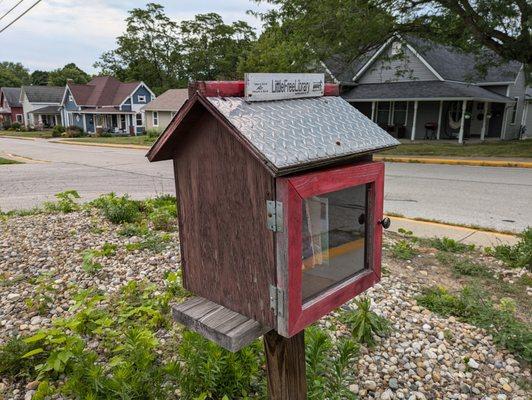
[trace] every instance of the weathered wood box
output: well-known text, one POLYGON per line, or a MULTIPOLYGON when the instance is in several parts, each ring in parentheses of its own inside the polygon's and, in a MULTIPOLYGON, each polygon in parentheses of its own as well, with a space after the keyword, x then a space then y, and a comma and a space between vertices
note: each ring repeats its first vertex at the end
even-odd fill
POLYGON ((286 337, 290 337, 376 283, 380 281, 384 164, 372 161, 372 153, 399 143, 340 97, 336 86, 325 86, 325 96, 278 101, 248 102, 244 96, 244 82, 201 82, 192 85, 191 96, 147 155, 150 161, 173 160, 179 211, 179 229, 184 287, 193 293, 252 319, 286 337))

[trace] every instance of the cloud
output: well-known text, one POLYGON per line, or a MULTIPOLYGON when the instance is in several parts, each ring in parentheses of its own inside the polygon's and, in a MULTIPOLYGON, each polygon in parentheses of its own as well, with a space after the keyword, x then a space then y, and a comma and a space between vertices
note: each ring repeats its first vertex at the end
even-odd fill
MULTIPOLYGON (((115 40, 124 30, 128 10, 137 7, 144 7, 148 1, 102 0, 44 0, 27 14, 0 35, 4 44, 0 56, 0 61, 10 61, 21 62, 32 70, 39 69, 47 70, 57 68, 71 62, 90 72, 95 72, 92 66, 102 53, 115 47, 115 40), (6 47, 4 43, 12 43, 11 48, 6 47)), ((218 12, 228 22, 244 20, 260 30, 260 21, 245 13, 249 9, 258 7, 249 0, 210 0, 204 1, 180 0, 178 1, 159 1, 166 9, 167 15, 176 20, 192 19, 198 13, 218 12)), ((31 5, 34 0, 26 0, 0 23, 1 28, 31 5)), ((17 0, 8 0, 0 3, 0 16, 15 4, 17 0)))

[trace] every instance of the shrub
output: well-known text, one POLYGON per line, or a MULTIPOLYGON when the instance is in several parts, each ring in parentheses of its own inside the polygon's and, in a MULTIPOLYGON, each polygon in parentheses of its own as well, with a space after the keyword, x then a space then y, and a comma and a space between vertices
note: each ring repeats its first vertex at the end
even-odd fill
POLYGON ((2 129, 6 130, 10 130, 11 126, 11 121, 9 120, 4 120, 2 123, 2 129))
POLYGON ((504 262, 509 268, 525 268, 532 273, 532 227, 529 227, 519 235, 520 241, 513 246, 507 245, 501 245, 497 246, 492 250, 488 250, 487 253, 504 262))
POLYGON ((139 236, 144 236, 148 235, 149 231, 148 227, 147 227, 146 223, 142 222, 140 223, 124 223, 122 227, 118 232, 119 235, 128 237, 139 236))
POLYGON ((62 125, 55 125, 52 131, 52 137, 61 137, 62 135, 65 131, 65 127, 62 125))
POLYGON ((446 237, 441 238, 434 238, 429 241, 430 245, 438 250, 455 253, 462 253, 467 251, 471 251, 475 249, 475 245, 473 244, 469 245, 458 242, 456 240, 446 237))
POLYGON ((152 225, 155 230, 166 231, 170 231, 175 230, 177 222, 175 218, 175 213, 174 213, 166 208, 160 208, 150 213, 148 217, 152 225))
POLYGON ((20 123, 16 122, 15 122, 13 123, 12 123, 9 129, 9 130, 14 131, 20 131, 22 126, 20 123))
POLYGON ((55 212, 70 213, 79 210, 80 206, 75 202, 75 199, 79 199, 80 197, 79 193, 74 190, 69 190, 55 194, 55 197, 59 200, 55 202, 44 202, 44 209, 48 212, 55 212))
POLYGON ((403 239, 394 243, 391 249, 392 255, 395 258, 403 260, 411 260, 417 253, 412 244, 412 243, 407 240, 403 239))
POLYGON ((149 138, 156 138, 160 136, 161 132, 162 131, 156 128, 151 128, 147 130, 146 133, 149 138))
POLYGON ((453 315, 466 322, 484 329, 493 336, 494 341, 527 362, 532 362, 532 331, 530 325, 520 322, 515 315, 515 303, 503 298, 497 306, 490 301, 490 295, 480 288, 467 286, 463 288, 458 297, 441 287, 425 289, 417 299, 418 303, 432 311, 445 316, 453 315))
POLYGON ((101 210, 106 218, 110 221, 116 224, 125 223, 132 223, 137 221, 141 218, 139 203, 129 199, 128 195, 118 197, 113 193, 101 196, 89 204, 101 210))
POLYGON ((85 136, 83 129, 75 125, 71 125, 66 128, 66 129, 62 134, 63 137, 71 138, 75 138, 85 136))
POLYGON ((357 308, 355 311, 349 311, 344 314, 342 318, 346 325, 351 329, 352 335, 359 343, 363 343, 374 347, 375 343, 374 335, 382 336, 389 332, 390 329, 388 321, 374 312, 370 309, 371 301, 368 297, 364 297, 355 301, 357 308))
POLYGON ((19 338, 12 338, 4 345, 0 347, 0 376, 4 376, 12 378, 21 377, 31 377, 33 373, 33 369, 34 361, 38 361, 42 360, 42 357, 36 357, 36 360, 31 360, 22 357, 29 352, 34 350, 36 347, 25 342, 19 338))

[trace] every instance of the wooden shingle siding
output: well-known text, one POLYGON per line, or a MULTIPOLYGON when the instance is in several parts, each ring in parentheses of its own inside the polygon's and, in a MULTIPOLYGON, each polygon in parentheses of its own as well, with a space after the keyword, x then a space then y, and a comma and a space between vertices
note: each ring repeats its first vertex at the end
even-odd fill
POLYGON ((392 59, 392 43, 385 50, 363 74, 357 81, 362 84, 370 83, 401 82, 416 80, 435 80, 439 79, 425 66, 422 61, 405 46, 401 47, 404 53, 403 57, 396 59, 392 59))

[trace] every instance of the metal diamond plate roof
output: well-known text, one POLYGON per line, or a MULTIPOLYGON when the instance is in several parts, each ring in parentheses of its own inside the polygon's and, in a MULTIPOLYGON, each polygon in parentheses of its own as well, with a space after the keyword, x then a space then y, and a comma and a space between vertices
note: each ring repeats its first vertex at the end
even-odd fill
POLYGON ((241 98, 233 97, 229 98, 209 97, 208 99, 247 140, 275 167, 280 170, 304 164, 323 162, 329 159, 338 158, 395 146, 400 143, 341 97, 327 97, 248 103, 241 98))

